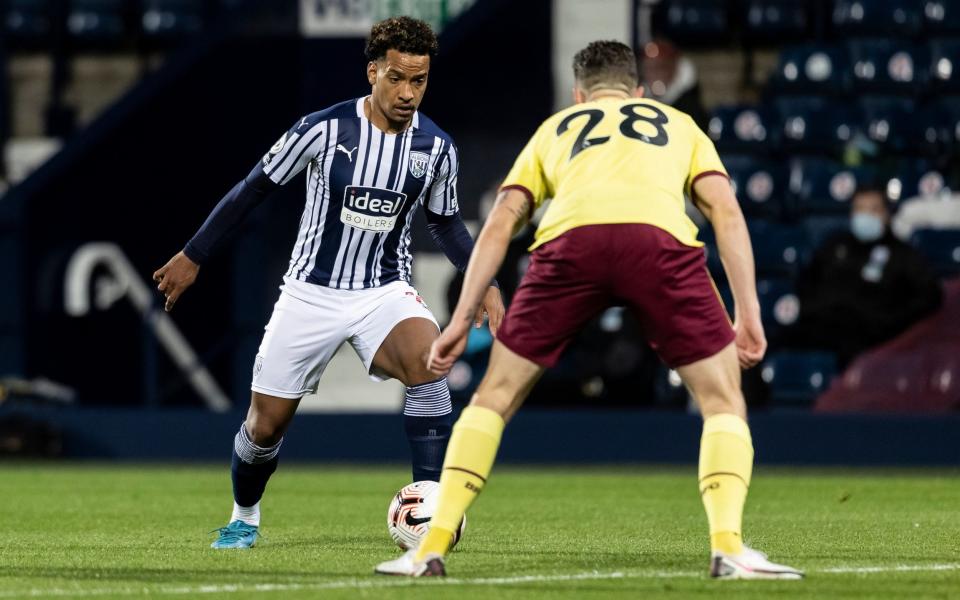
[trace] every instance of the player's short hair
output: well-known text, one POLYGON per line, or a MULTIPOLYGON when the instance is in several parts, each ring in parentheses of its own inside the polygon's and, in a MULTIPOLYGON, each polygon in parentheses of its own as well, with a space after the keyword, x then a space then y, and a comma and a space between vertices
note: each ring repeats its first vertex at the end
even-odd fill
POLYGON ((637 60, 632 48, 618 41, 594 41, 575 55, 573 62, 573 68, 575 77, 580 86, 585 90, 589 90, 604 84, 622 85, 631 90, 639 86, 639 80, 637 60))
POLYGON ((423 21, 406 16, 387 18, 373 25, 365 50, 365 54, 368 60, 374 61, 384 58, 388 50, 393 49, 401 52, 420 56, 427 55, 434 57, 438 50, 438 43, 437 38, 430 25, 423 21))

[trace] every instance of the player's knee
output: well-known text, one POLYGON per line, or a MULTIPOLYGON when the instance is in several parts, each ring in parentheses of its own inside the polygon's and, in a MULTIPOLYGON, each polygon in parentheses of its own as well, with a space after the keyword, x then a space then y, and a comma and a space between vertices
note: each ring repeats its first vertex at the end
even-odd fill
POLYGON ((418 356, 412 357, 407 363, 402 365, 402 382, 405 386, 410 387, 432 382, 437 380, 437 375, 427 368, 428 352, 425 352, 418 356))
POLYGON ((266 415, 258 413, 248 415, 245 425, 249 436, 252 442, 258 446, 263 447, 269 447, 274 445, 282 439, 284 431, 282 424, 266 415))
POLYGON ((708 394, 701 396, 698 400, 702 416, 705 419, 717 414, 733 414, 745 419, 746 415, 746 405, 742 394, 739 389, 728 391, 724 393, 708 394))
POLYGON ((492 410, 500 415, 506 421, 515 412, 514 408, 521 400, 516 390, 505 381, 489 383, 482 382, 473 396, 471 401, 471 405, 478 406, 492 410))

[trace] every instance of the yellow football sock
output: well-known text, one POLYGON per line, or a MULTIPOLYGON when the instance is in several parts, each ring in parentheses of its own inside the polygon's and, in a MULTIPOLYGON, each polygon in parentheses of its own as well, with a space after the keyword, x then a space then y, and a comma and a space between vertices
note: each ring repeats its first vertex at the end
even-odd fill
POLYGON ((452 431, 444 462, 437 507, 431 521, 430 530, 418 549, 416 560, 421 560, 429 553, 445 555, 452 544, 456 532, 467 509, 481 491, 492 468, 505 424, 501 416, 493 410, 476 406, 468 406, 463 411, 452 431))
POLYGON ((734 414, 717 414, 704 420, 699 459, 699 485, 701 496, 708 518, 712 550, 733 554, 741 553, 743 546, 741 537, 742 515, 752 473, 753 449, 749 427, 744 420, 734 414))

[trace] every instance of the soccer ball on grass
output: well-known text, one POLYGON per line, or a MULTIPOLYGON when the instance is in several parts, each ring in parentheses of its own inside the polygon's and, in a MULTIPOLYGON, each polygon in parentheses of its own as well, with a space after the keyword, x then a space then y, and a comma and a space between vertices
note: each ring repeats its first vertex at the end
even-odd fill
MULTIPOLYGON (((406 550, 417 546, 429 529, 429 523, 435 511, 439 494, 439 484, 433 481, 418 481, 405 486, 395 494, 389 506, 387 516, 387 526, 391 537, 402 549, 406 550)), ((454 537, 452 547, 461 539, 465 528, 466 518, 464 517, 454 537)))

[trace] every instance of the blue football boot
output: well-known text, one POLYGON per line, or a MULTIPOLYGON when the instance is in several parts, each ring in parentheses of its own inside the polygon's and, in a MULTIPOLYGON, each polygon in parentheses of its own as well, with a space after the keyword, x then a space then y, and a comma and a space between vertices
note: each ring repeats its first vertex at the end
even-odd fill
POLYGON ((240 520, 235 520, 226 526, 213 531, 218 531, 218 538, 211 544, 211 548, 220 549, 245 548, 253 547, 260 535, 257 526, 250 525, 240 520))

